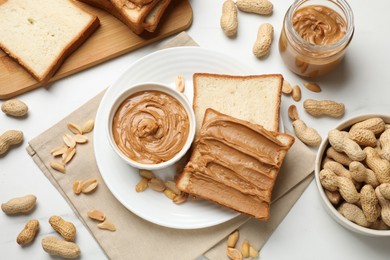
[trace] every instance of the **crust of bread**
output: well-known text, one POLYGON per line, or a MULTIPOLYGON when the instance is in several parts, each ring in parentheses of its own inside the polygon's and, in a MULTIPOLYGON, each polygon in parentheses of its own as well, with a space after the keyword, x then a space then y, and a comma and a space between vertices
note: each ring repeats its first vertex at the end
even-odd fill
MULTIPOLYGON (((282 88, 283 80, 283 76, 279 74, 250 75, 239 76, 233 75, 220 74, 206 73, 195 73, 193 76, 194 93, 193 104, 193 108, 195 112, 200 111, 198 110, 202 109, 206 110, 207 107, 201 109, 197 98, 200 96, 200 88, 198 84, 198 79, 203 77, 204 78, 206 77, 216 79, 232 80, 245 81, 243 80, 257 79, 261 80, 268 79, 277 80, 277 86, 275 89, 275 99, 273 100, 275 108, 274 109, 273 122, 272 126, 264 127, 268 130, 275 131, 279 131, 280 109, 282 88)), ((220 92, 223 96, 223 86, 221 86, 220 92)), ((226 111, 220 111, 220 112, 228 114, 226 111)), ((255 123, 259 124, 261 123, 255 121, 251 123, 255 123)), ((216 106, 215 109, 220 110, 216 106)), ((254 100, 255 103, 258 100, 254 100)), ((240 119, 245 119, 244 117, 240 119)), ((252 98, 256 98, 255 96, 252 98)))
POLYGON ((143 23, 143 25, 144 29, 150 32, 154 32, 156 29, 165 11, 169 5, 171 1, 172 0, 160 0, 156 5, 151 11, 145 19, 143 23))
POLYGON ((0 43, 0 48, 2 49, 10 56, 14 59, 22 66, 39 82, 44 85, 48 83, 49 81, 60 67, 67 57, 71 54, 88 39, 91 34, 100 26, 100 22, 97 16, 94 15, 81 8, 81 7, 71 1, 69 1, 77 8, 81 10, 91 16, 91 20, 85 28, 70 42, 68 44, 58 55, 57 59, 47 68, 46 72, 41 76, 36 73, 33 68, 32 68, 27 64, 19 57, 15 54, 6 46, 0 43))

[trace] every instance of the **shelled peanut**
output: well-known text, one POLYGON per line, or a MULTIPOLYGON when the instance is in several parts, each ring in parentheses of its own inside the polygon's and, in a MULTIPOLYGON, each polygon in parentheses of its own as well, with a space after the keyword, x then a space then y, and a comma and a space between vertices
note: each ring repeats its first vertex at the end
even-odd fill
POLYGON ((329 131, 328 136, 330 145, 324 152, 323 161, 319 175, 320 181, 330 202, 332 203, 339 213, 349 220, 361 226, 374 229, 390 229, 390 162, 387 156, 387 150, 390 145, 389 132, 383 119, 378 117, 374 117, 356 123, 347 129, 341 130, 336 129, 329 131))
POLYGON ((176 204, 180 204, 185 202, 188 198, 188 194, 180 191, 176 186, 176 182, 169 180, 165 181, 165 182, 155 176, 152 172, 148 170, 140 169, 139 174, 141 178, 135 187, 136 192, 142 192, 149 188, 155 191, 163 193, 169 199, 176 204))
POLYGON ((226 253, 229 258, 234 260, 238 260, 246 258, 254 259, 258 257, 259 255, 259 251, 252 246, 249 242, 248 240, 244 239, 241 245, 240 251, 236 246, 240 235, 238 230, 234 230, 228 237, 227 240, 227 244, 226 253))
POLYGON ((62 136, 63 144, 57 147, 53 148, 49 153, 54 157, 52 158, 61 157, 62 160, 52 160, 50 163, 50 167, 55 170, 62 173, 66 173, 66 165, 73 159, 75 155, 77 150, 76 148, 78 144, 84 144, 88 142, 88 136, 84 135, 92 131, 94 127, 94 119, 91 119, 87 121, 82 125, 79 125, 75 123, 71 122, 67 122, 67 129, 73 134, 66 133, 62 136))

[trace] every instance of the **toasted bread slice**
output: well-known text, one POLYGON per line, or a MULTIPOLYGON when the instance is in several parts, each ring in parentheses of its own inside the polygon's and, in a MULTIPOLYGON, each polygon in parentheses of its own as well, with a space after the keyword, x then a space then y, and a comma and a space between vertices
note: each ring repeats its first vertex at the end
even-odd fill
POLYGON ((1 19, 0 28, 0 48, 10 55, 28 71, 40 82, 44 84, 48 82, 58 69, 66 58, 82 44, 98 27, 100 23, 97 17, 85 11, 75 4, 70 0, 42 0, 30 1, 9 0, 5 1, 0 1, 0 15, 1 19))
POLYGON ((229 208, 259 219, 268 219, 272 191, 280 168, 287 152, 295 140, 292 136, 285 134, 266 130, 261 126, 220 113, 212 109, 207 109, 202 127, 190 160, 176 183, 178 188, 183 191, 212 201, 229 208))
POLYGON ((281 95, 281 91, 283 80, 282 75, 261 75, 239 76, 217 74, 201 73, 194 73, 193 78, 194 91, 193 106, 197 121, 197 132, 199 132, 203 119, 204 114, 207 108, 212 108, 222 113, 256 124, 262 125, 265 129, 273 131, 279 131, 279 127, 281 95))

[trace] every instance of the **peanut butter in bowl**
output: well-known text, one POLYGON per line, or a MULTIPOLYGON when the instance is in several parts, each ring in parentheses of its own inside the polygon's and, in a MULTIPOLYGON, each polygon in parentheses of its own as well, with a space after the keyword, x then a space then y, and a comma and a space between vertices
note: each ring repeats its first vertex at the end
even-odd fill
POLYGON ((190 122, 186 111, 179 101, 169 95, 159 91, 140 91, 127 98, 120 106, 117 110, 113 119, 113 133, 114 139, 118 147, 127 157, 140 163, 151 164, 159 163, 167 161, 174 157, 183 147, 189 134, 189 128, 190 122))
POLYGON ((167 86, 152 83, 150 84, 142 84, 131 88, 120 95, 112 109, 108 130, 111 143, 114 149, 126 162, 135 167, 141 169, 159 169, 164 168, 172 164, 181 158, 191 145, 194 137, 195 123, 193 112, 191 106, 186 99, 181 94, 167 86))
POLYGON ((354 23, 352 10, 345 0, 316 1, 312 0, 296 0, 286 13, 279 41, 279 48, 280 54, 286 66, 292 71, 300 76, 309 77, 315 77, 325 75, 334 69, 344 57, 347 48, 352 39, 354 31, 354 23))

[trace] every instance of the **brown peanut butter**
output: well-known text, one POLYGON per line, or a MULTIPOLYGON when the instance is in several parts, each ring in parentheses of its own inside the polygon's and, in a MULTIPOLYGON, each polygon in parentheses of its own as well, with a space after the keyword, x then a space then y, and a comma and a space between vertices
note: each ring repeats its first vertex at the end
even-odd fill
POLYGON ((167 161, 174 157, 184 146, 188 137, 190 124, 188 115, 181 103, 171 96, 159 91, 142 91, 134 94, 127 98, 119 107, 114 115, 112 128, 114 139, 118 147, 125 156, 137 162, 147 164, 156 164, 167 161))
POLYGON ((284 134, 270 132, 257 125, 215 112, 216 116, 209 120, 205 114, 206 121, 203 125, 193 155, 183 171, 192 173, 188 186, 189 192, 205 198, 211 199, 222 205, 233 208, 238 211, 251 214, 256 217, 262 219, 268 218, 272 190, 278 173, 285 155, 290 146, 281 143, 276 136, 284 134))
POLYGON ((282 59, 289 69, 299 75, 307 77, 316 77, 326 74, 334 69, 340 62, 343 58, 347 47, 351 40, 353 35, 353 24, 348 24, 347 19, 350 14, 342 13, 338 13, 336 9, 318 4, 319 5, 309 5, 297 8, 290 7, 285 18, 279 41, 279 49, 282 59))
POLYGON ((319 45, 325 45, 332 44, 336 43, 342 39, 346 33, 347 27, 346 21, 335 11, 332 9, 324 6, 318 5, 311 5, 298 9, 294 14, 292 20, 293 26, 296 32, 306 41, 312 44, 319 45))

